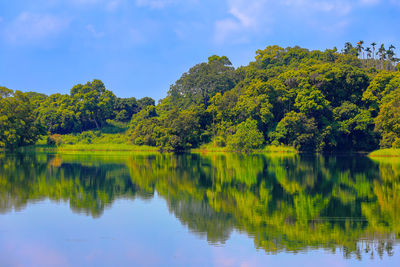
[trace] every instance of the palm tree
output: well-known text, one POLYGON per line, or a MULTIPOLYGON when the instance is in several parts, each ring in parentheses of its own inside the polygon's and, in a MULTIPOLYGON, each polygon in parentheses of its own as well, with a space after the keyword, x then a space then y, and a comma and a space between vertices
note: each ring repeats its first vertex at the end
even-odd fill
POLYGON ((395 54, 393 50, 396 48, 392 45, 391 44, 389 48, 386 52, 386 54, 391 64, 389 65, 392 66, 393 66, 395 62, 394 59, 395 54))
POLYGON ((369 64, 368 63, 370 61, 371 55, 372 51, 371 53, 371 48, 369 47, 368 46, 365 50, 367 53, 367 68, 369 64))
POLYGON ((361 59, 361 52, 363 48, 362 47, 362 41, 359 41, 357 44, 356 48, 358 53, 359 58, 361 59))
POLYGON ((363 47, 364 41, 362 40, 359 41, 361 48, 362 52, 363 50, 362 55, 362 59, 364 59, 364 55, 365 57, 364 52, 365 48, 363 47))
POLYGON ((373 43, 371 43, 372 48, 373 46, 373 59, 375 59, 374 55, 375 57, 375 48, 376 44, 374 41, 373 43))
POLYGON ((377 56, 378 54, 381 61, 381 64, 383 70, 384 68, 384 61, 386 58, 386 50, 383 43, 382 45, 381 43, 381 45, 377 53, 377 56))
POLYGON ((345 45, 344 49, 343 50, 343 54, 352 54, 354 48, 352 44, 350 42, 346 42, 345 45))

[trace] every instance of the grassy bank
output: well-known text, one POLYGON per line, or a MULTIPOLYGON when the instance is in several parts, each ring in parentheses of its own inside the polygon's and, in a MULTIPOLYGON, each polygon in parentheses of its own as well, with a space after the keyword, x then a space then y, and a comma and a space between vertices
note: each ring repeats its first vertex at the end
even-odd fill
POLYGON ((128 144, 68 144, 60 146, 37 145, 26 147, 19 149, 19 151, 52 151, 56 152, 69 151, 158 151, 157 147, 145 146, 140 146, 128 144))
MULTIPOLYGON (((252 153, 297 153, 296 149, 292 147, 284 146, 276 146, 268 145, 264 147, 264 148, 252 151, 252 153)), ((200 147, 201 148, 192 149, 191 152, 198 153, 203 153, 222 152, 239 152, 237 151, 232 151, 230 150, 226 147, 219 147, 215 146, 212 144, 206 144, 200 147)))
POLYGON ((370 157, 400 157, 400 149, 390 148, 386 149, 382 149, 374 151, 369 154, 370 157))

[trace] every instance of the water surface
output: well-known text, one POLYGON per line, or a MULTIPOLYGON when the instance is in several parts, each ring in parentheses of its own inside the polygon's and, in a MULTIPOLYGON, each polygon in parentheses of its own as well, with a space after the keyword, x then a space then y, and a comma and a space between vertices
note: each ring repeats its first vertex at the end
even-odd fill
POLYGON ((0 266, 43 265, 98 265, 202 266, 206 265, 227 266, 322 266, 383 266, 400 264, 399 236, 400 232, 400 159, 373 160, 359 156, 333 156, 289 155, 189 154, 180 155, 135 153, 52 154, 44 153, 4 154, 0 155, 0 266))

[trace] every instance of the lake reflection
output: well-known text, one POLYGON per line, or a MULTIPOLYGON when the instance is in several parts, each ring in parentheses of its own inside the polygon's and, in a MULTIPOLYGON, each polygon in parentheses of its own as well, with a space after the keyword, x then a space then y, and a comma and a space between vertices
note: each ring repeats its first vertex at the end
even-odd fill
MULTIPOLYGON (((89 215, 93 224, 102 217, 105 210, 114 210, 113 201, 136 199, 166 203, 170 213, 195 236, 205 239, 213 246, 224 246, 235 233, 247 234, 254 244, 252 250, 259 249, 265 254, 272 254, 326 251, 343 259, 358 259, 362 261, 390 258, 395 254, 400 232, 400 159, 373 160, 359 156, 316 156, 298 155, 294 156, 270 155, 210 154, 205 155, 191 154, 178 155, 168 154, 73 154, 0 154, 0 221, 17 211, 28 213, 32 203, 46 202, 48 206, 60 205, 54 201, 68 202, 71 210, 76 213, 89 215)), ((149 228, 164 228, 162 217, 159 225, 143 225, 149 228)), ((153 204, 149 204, 147 213, 152 214, 153 204)), ((1 227, 10 227, 0 222, 1 227)), ((132 214, 136 210, 132 205, 132 214)))

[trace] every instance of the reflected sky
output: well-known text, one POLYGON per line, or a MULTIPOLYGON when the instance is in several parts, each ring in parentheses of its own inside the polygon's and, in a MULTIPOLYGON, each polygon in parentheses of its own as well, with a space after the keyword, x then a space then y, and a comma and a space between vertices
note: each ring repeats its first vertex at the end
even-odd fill
POLYGON ((275 266, 279 265, 314 266, 386 266, 400 264, 398 205, 400 166, 398 161, 374 161, 366 158, 272 157, 263 155, 243 156, 209 155, 130 155, 119 157, 76 155, 0 155, 0 265, 5 266, 55 266, 87 265, 96 266, 125 265, 168 266, 275 266))

